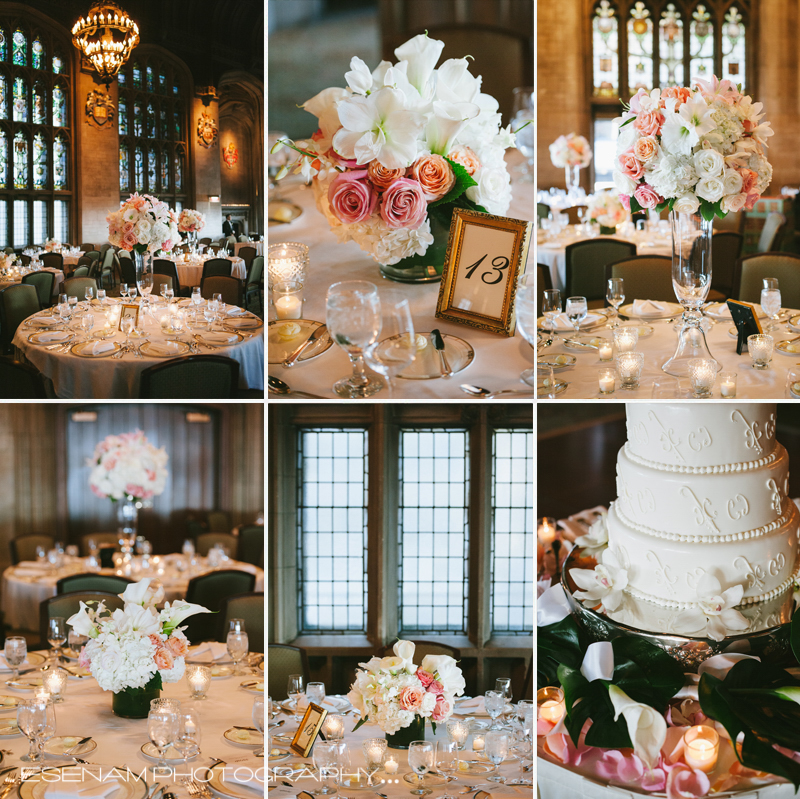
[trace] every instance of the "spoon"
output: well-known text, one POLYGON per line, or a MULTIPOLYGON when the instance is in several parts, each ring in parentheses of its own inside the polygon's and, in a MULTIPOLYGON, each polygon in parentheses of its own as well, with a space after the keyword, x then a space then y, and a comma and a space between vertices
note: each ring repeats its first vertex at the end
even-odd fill
POLYGON ((492 392, 488 389, 470 384, 461 384, 460 388, 466 393, 483 398, 490 399, 500 395, 505 395, 509 394, 526 396, 535 394, 533 388, 527 389, 511 389, 492 392))
POLYGON ((276 377, 272 376, 268 376, 268 390, 272 393, 280 395, 294 395, 318 399, 324 399, 321 396, 305 392, 292 390, 288 384, 276 377))

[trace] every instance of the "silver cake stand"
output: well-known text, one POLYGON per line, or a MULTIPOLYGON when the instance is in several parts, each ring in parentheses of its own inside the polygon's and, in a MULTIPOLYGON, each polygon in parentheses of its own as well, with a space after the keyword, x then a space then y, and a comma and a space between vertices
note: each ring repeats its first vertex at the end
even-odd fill
POLYGON ((562 568, 561 579, 574 619, 585 631, 592 641, 610 641, 620 636, 638 636, 661 648, 682 665, 685 671, 696 672, 699 665, 712 656, 725 653, 740 653, 761 657, 762 661, 778 664, 791 655, 790 640, 790 622, 758 631, 728 636, 721 641, 668 634, 662 634, 636 628, 616 621, 601 613, 585 607, 573 594, 578 588, 569 575, 571 567, 577 567, 575 554, 577 550, 572 550, 562 568))

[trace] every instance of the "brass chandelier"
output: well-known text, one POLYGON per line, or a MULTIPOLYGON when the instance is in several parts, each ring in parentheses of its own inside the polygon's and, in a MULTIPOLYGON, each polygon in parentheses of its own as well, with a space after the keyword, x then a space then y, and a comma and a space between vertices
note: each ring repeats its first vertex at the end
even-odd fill
POLYGON ((98 74, 102 82, 108 87, 114 80, 119 71, 128 59, 133 49, 139 43, 139 32, 137 24, 114 2, 96 2, 90 9, 87 16, 78 20, 72 28, 73 44, 86 56, 98 74))

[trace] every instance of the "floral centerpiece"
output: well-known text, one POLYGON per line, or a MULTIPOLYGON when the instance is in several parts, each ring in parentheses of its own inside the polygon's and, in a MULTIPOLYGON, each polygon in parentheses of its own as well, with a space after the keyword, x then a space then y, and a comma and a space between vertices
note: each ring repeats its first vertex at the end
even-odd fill
POLYGON ((595 193, 589 200, 587 210, 589 220, 600 225, 601 233, 613 233, 618 225, 622 224, 628 220, 630 214, 623 205, 616 192, 609 190, 595 193))
POLYGON ((125 607, 111 612, 101 600, 95 608, 81 601, 79 611, 66 621, 76 632, 90 639, 80 652, 79 665, 89 670, 101 689, 113 692, 112 708, 116 715, 131 718, 144 718, 148 714, 150 700, 158 697, 163 683, 180 681, 184 673, 188 642, 179 624, 190 615, 211 612, 204 607, 181 600, 165 604, 162 610, 156 610, 156 605, 163 602, 164 587, 151 585, 151 580, 146 578, 128 586, 121 596, 125 607))
POLYGON ((578 191, 580 183, 579 171, 591 163, 593 153, 588 141, 584 136, 573 133, 560 136, 549 146, 551 159, 554 166, 565 169, 566 190, 568 194, 578 191))
POLYGON ((192 209, 183 209, 178 219, 178 230, 182 233, 196 234, 205 227, 205 218, 203 214, 196 210, 192 209))
POLYGON ((398 63, 382 61, 373 72, 359 57, 354 57, 345 76, 347 88, 329 87, 304 103, 303 108, 317 117, 319 126, 311 141, 297 145, 281 140, 300 154, 295 164, 282 168, 280 178, 293 168, 313 183, 317 204, 340 243, 353 240, 379 263, 384 276, 406 281, 439 279, 442 271, 453 208, 462 208, 497 214, 505 214, 511 199, 510 179, 504 160, 504 151, 515 144, 515 135, 509 127, 502 129, 497 100, 481 92, 481 77, 470 74, 467 58, 449 59, 436 68, 445 43, 420 34, 394 50, 398 63))
POLYGON ((372 658, 366 663, 361 664, 347 698, 362 716, 354 729, 369 721, 376 723, 384 731, 389 746, 395 748, 407 748, 410 741, 424 739, 425 721, 429 718, 435 734, 437 723, 445 722, 452 716, 455 696, 463 694, 465 686, 464 678, 454 659, 445 655, 426 655, 419 668, 413 662, 415 643, 399 639, 393 647, 394 656, 372 658))
POLYGON ((62 248, 62 243, 58 239, 52 238, 47 238, 44 243, 44 250, 47 252, 51 252, 60 251, 62 248))

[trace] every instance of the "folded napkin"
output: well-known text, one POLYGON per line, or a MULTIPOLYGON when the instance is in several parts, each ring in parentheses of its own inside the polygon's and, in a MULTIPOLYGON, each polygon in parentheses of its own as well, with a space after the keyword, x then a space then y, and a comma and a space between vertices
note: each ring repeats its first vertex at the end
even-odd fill
POLYGON ((532 786, 527 786, 499 785, 485 788, 481 791, 493 799, 516 799, 523 796, 530 797, 532 793, 532 786))
POLYGON ((95 341, 90 348, 90 350, 93 355, 98 355, 109 351, 114 350, 116 345, 112 342, 108 341, 95 341))
POLYGON ((263 794, 265 785, 264 778, 265 769, 263 763, 257 763, 248 761, 247 763, 226 764, 223 776, 223 780, 226 782, 245 786, 252 789, 257 792, 263 794))
POLYGON ((47 316, 45 317, 37 317, 29 320, 28 324, 33 327, 46 328, 52 327, 58 321, 51 316, 47 316))
MULTIPOLYGON (((5 671, 12 672, 12 667, 8 664, 4 655, 0 653, 0 671, 5 671)), ((28 662, 27 657, 20 666, 16 667, 22 669, 30 665, 29 660, 28 662)))
POLYGON ((180 347, 173 341, 166 341, 168 342, 156 343, 150 342, 149 349, 159 355, 169 355, 176 354, 180 351, 180 347))
POLYGON ((245 310, 236 306, 231 306, 227 311, 227 316, 235 317, 242 316, 246 314, 245 310))
POLYGON ((460 702, 456 701, 456 710, 459 712, 469 710, 471 710, 485 713, 485 705, 483 696, 479 696, 460 702))
MULTIPOLYGON (((325 709, 330 713, 340 713, 343 708, 328 701, 323 700, 321 703, 314 703, 325 709)), ((297 710, 304 712, 307 708, 309 704, 307 697, 304 694, 298 703, 297 710)))
POLYGON ((239 342, 239 337, 234 334, 215 332, 207 332, 202 334, 202 338, 210 343, 219 344, 231 344, 239 342))
MULTIPOLYGON (((574 331, 574 326, 570 320, 566 313, 561 313, 555 318, 557 330, 563 331, 565 330, 574 331)), ((581 323, 581 327, 595 323, 600 319, 599 315, 590 311, 581 323)), ((549 325, 547 325, 547 329, 549 329, 549 325)))
POLYGON ((633 314, 639 316, 649 316, 661 314, 667 311, 668 305, 662 302, 647 300, 634 300, 633 307, 633 314))
POLYGON ((40 334, 39 333, 38 343, 48 343, 64 341, 70 337, 69 333, 65 331, 46 331, 40 334))
POLYGON ((91 778, 80 781, 68 781, 48 782, 44 792, 45 799, 106 799, 117 792, 122 787, 117 779, 101 781, 91 778))
POLYGON ((213 661, 227 659, 228 653, 226 644, 219 642, 204 642, 195 649, 190 650, 189 656, 192 660, 205 661, 213 661))

